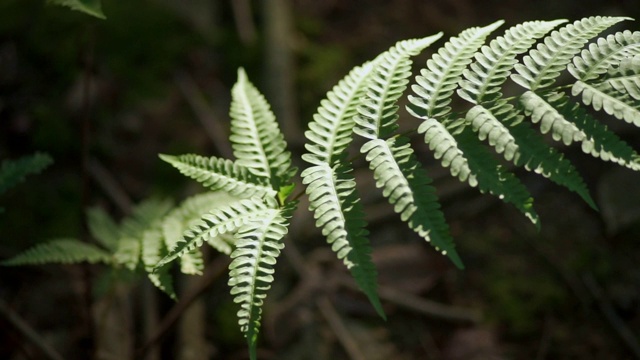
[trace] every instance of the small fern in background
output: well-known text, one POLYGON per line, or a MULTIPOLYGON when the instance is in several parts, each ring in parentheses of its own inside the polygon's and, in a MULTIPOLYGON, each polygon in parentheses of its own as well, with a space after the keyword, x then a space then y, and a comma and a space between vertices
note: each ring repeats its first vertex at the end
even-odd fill
MULTIPOLYGON (((640 126, 640 32, 623 31, 597 38, 602 32, 628 18, 618 17, 592 17, 569 23, 564 20, 528 22, 511 27, 487 44, 487 40, 504 22, 467 29, 441 46, 411 82, 412 57, 439 40, 441 33, 421 39, 403 40, 371 61, 354 68, 322 100, 305 133, 307 141, 302 159, 310 165, 300 174, 316 223, 339 260, 343 262, 381 317, 385 317, 377 292, 376 270, 372 260, 363 207, 357 189, 348 147, 359 137, 360 152, 368 164, 378 187, 406 225, 461 269, 463 256, 457 253, 432 182, 409 143, 414 132, 420 135, 436 160, 457 179, 514 206, 538 228, 540 223, 531 194, 505 163, 539 174, 579 195, 592 209, 597 207, 579 173, 561 151, 549 145, 544 135, 566 145, 577 143, 586 154, 639 171, 640 155, 592 115, 600 110, 632 125, 640 126), (398 101, 409 88, 407 109, 414 122, 409 133, 398 133, 398 101), (522 93, 508 98, 503 95, 507 84, 523 87, 522 93), (453 110, 453 97, 466 101, 469 105, 453 110), (575 78, 567 85, 558 83, 561 75, 567 74, 575 78)), ((225 201, 189 200, 173 212, 161 203, 141 205, 137 214, 117 227, 107 222, 91 228, 109 236, 97 237, 105 248, 78 249, 67 240, 48 245, 60 260, 105 262, 133 269, 143 267, 155 285, 172 295, 166 265, 180 258, 182 272, 196 274, 202 271, 202 260, 197 250, 205 242, 233 258, 229 270, 231 293, 239 305, 238 322, 248 341, 250 357, 256 359, 256 342, 264 299, 274 279, 274 270, 298 196, 292 196, 295 168, 270 106, 240 68, 232 94, 230 140, 236 160, 194 155, 159 155, 165 161, 217 194, 227 194, 225 201)), ((46 258, 46 252, 35 249, 5 264, 32 263, 46 258)))
MULTIPOLYGON (((8 190, 24 180, 27 175, 39 173, 44 169, 53 163, 53 159, 48 154, 42 153, 36 153, 29 156, 25 156, 15 160, 3 160, 0 166, 0 195, 8 191, 8 190)), ((5 210, 0 206, 0 214, 5 210)))

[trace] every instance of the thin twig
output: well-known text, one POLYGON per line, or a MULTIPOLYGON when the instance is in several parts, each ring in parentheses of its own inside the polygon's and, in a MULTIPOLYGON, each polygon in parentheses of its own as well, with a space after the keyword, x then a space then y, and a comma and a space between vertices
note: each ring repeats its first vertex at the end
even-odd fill
POLYGON ((232 0, 231 3, 237 32, 241 40, 244 45, 252 45, 255 41, 257 37, 256 35, 257 31, 252 16, 251 4, 249 0, 232 0))
POLYGON ((346 327, 339 314, 326 296, 322 296, 315 302, 321 313, 327 321, 330 327, 331 327, 337 338, 349 355, 352 360, 366 360, 365 356, 360 349, 356 340, 346 327))
POLYGON ((109 170, 101 164, 99 160, 92 158, 89 161, 88 168, 89 172, 93 179, 111 199, 123 214, 131 214, 133 204, 131 199, 109 170))
POLYGON ((637 359, 640 359, 640 345, 635 334, 631 330, 617 314, 610 300, 605 296, 604 292, 591 273, 587 273, 582 276, 583 282, 593 297, 598 302, 596 303, 606 319, 637 359))
POLYGON ((48 345, 39 334, 36 333, 19 315, 9 308, 5 302, 0 298, 0 314, 4 316, 14 327, 18 331, 41 351, 46 358, 52 360, 63 360, 63 357, 55 350, 48 345))

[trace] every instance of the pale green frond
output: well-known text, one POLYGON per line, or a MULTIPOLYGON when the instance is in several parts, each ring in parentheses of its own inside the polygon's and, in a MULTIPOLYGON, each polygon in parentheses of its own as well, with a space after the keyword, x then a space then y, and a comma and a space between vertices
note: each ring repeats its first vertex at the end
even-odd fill
POLYGON ((0 194, 4 193, 10 188, 23 181, 27 175, 39 173, 48 166, 53 163, 53 159, 48 154, 42 153, 36 153, 32 155, 24 156, 15 160, 3 160, 0 169, 0 194))
MULTIPOLYGON (((271 203, 267 204, 264 199, 255 198, 239 200, 224 207, 216 208, 201 217, 201 220, 184 233, 183 237, 156 266, 158 268, 168 263, 190 251, 200 246, 209 239, 224 233, 233 232, 243 225, 255 218, 258 218, 269 212, 272 208, 276 208, 277 204, 271 203)), ((276 202, 272 198, 271 202, 276 202)))
POLYGON ((173 279, 170 274, 170 269, 168 265, 158 269, 154 269, 156 264, 167 252, 163 239, 162 231, 159 226, 155 226, 144 232, 142 236, 142 247, 141 256, 143 265, 149 279, 155 286, 175 300, 177 299, 173 285, 173 279))
POLYGON ((431 181, 417 161, 409 144, 407 138, 400 136, 386 140, 378 139, 370 140, 362 146, 361 152, 366 154, 366 159, 374 173, 377 187, 383 189, 383 194, 394 207, 394 211, 400 215, 402 221, 406 222, 408 226, 444 255, 448 256, 457 267, 463 268, 463 264, 456 251, 450 234, 448 225, 441 210, 434 188, 430 185, 431 181))
MULTIPOLYGON (((165 247, 168 249, 175 247, 188 227, 189 224, 184 222, 181 218, 170 214, 163 220, 161 232, 165 243, 165 247)), ((202 275, 204 267, 204 261, 200 249, 197 248, 185 253, 180 259, 180 270, 183 274, 198 275, 202 275)))
POLYGON ((120 238, 118 242, 118 247, 114 253, 115 263, 119 264, 132 271, 135 271, 138 266, 140 262, 142 247, 140 236, 143 234, 141 232, 138 237, 126 236, 120 238))
POLYGON ((493 40, 487 45, 482 46, 479 51, 474 54, 475 60, 463 73, 465 79, 461 80, 458 94, 464 99, 474 104, 492 101, 501 97, 501 86, 511 73, 512 68, 517 62, 516 56, 525 52, 539 39, 560 24, 567 20, 546 21, 534 21, 522 23, 508 29, 504 35, 493 40))
POLYGON ((436 159, 440 159, 443 166, 449 168, 452 176, 457 177, 461 181, 466 181, 473 187, 477 186, 482 193, 487 192, 497 197, 506 203, 511 203, 538 227, 540 226, 539 218, 533 207, 533 198, 526 188, 515 175, 506 170, 504 166, 480 143, 477 137, 470 129, 460 126, 456 129, 452 126, 446 127, 436 120, 427 119, 423 122, 418 131, 425 134, 425 141, 433 152, 436 159))
POLYGON ((419 118, 436 118, 444 116, 451 111, 449 104, 461 78, 463 71, 472 60, 475 53, 484 43, 487 36, 505 22, 498 21, 485 27, 473 27, 463 31, 457 37, 453 37, 446 43, 426 62, 426 68, 421 70, 419 75, 415 77, 415 83, 411 88, 416 96, 409 95, 410 104, 407 108, 411 114, 419 118))
POLYGON ((426 38, 401 41, 397 43, 387 51, 378 56, 375 62, 374 73, 368 81, 366 96, 357 109, 359 114, 355 118, 357 126, 352 131, 368 139, 385 138, 393 133, 397 127, 397 101, 402 95, 408 83, 408 78, 411 74, 412 56, 416 56, 424 49, 441 37, 441 33, 426 38))
POLYGON ((238 79, 232 90, 232 100, 230 112, 231 122, 231 133, 230 138, 234 155, 237 159, 237 164, 244 166, 256 176, 269 179, 275 190, 288 183, 296 171, 291 165, 291 154, 286 149, 286 143, 268 103, 264 97, 248 79, 244 70, 241 67, 238 71, 238 79))
POLYGON ((540 123, 540 129, 543 134, 550 132, 555 141, 562 141, 566 146, 574 142, 580 142, 582 151, 605 161, 611 161, 635 170, 640 170, 640 155, 614 133, 609 130, 606 126, 595 119, 578 104, 572 101, 563 93, 553 93, 548 95, 540 96, 532 92, 526 92, 519 100, 524 109, 526 114, 530 116, 533 123, 540 123))
POLYGON ((322 233, 330 247, 349 269, 358 285, 367 296, 379 315, 384 318, 384 313, 377 294, 377 272, 371 258, 371 247, 367 238, 366 224, 360 198, 357 193, 355 180, 349 162, 342 160, 332 168, 324 162, 306 169, 302 174, 310 204, 309 209, 314 212, 317 227, 322 229, 322 233))
POLYGON ((617 67, 610 68, 607 76, 605 82, 615 89, 619 92, 628 94, 632 98, 636 100, 640 100, 640 54, 633 57, 623 59, 617 67))
POLYGON ((315 165, 326 163, 332 165, 351 143, 354 124, 354 117, 357 113, 357 108, 365 94, 367 82, 374 68, 372 62, 368 62, 359 67, 356 67, 331 90, 321 102, 309 125, 309 129, 304 133, 308 141, 304 146, 309 153, 302 156, 303 160, 315 165))
POLYGON ((240 196, 247 198, 254 196, 268 196, 272 197, 276 195, 276 191, 270 186, 268 178, 256 176, 251 173, 249 169, 230 160, 213 157, 207 157, 191 154, 176 156, 172 156, 160 154, 160 158, 169 163, 176 168, 183 174, 201 183, 212 190, 222 190, 236 196, 240 196))
POLYGON ((568 66, 568 70, 576 79, 584 81, 594 80, 606 73, 612 66, 616 66, 626 58, 640 53, 640 32, 631 32, 627 30, 626 31, 608 35, 606 38, 598 38, 596 43, 589 44, 588 49, 582 50, 580 54, 574 57, 572 62, 568 66))
POLYGON ((94 264, 99 263, 111 264, 114 260, 109 253, 93 245, 89 244, 73 239, 58 239, 36 245, 19 254, 12 258, 0 262, 1 265, 8 266, 31 265, 39 265, 52 263, 67 264, 86 262, 94 264))
POLYGON ((524 57, 521 64, 516 64, 514 68, 518 73, 511 76, 512 80, 527 89, 534 91, 552 85, 571 60, 583 47, 589 40, 608 28, 621 21, 629 19, 624 17, 607 17, 595 16, 576 21, 552 32, 549 36, 545 37, 543 43, 538 44, 536 48, 531 50, 528 55, 524 57))
POLYGON ((95 207, 87 210, 87 221, 89 230, 92 236, 103 246, 111 251, 115 251, 118 245, 118 241, 120 237, 120 229, 118 225, 102 208, 95 207))
POLYGON ((594 210, 596 206, 583 180, 572 164, 559 152, 545 143, 543 138, 526 123, 520 122, 521 115, 509 104, 504 103, 495 108, 487 109, 478 104, 467 112, 466 119, 471 128, 477 133, 480 140, 488 140, 489 144, 494 147, 497 153, 502 153, 506 160, 511 161, 517 166, 522 166, 526 169, 540 174, 554 182, 575 192, 583 198, 594 210), (513 124, 508 127, 504 124, 513 124))
POLYGON ((162 219, 171 209, 173 205, 172 201, 165 199, 150 198, 135 206, 132 212, 131 216, 126 217, 120 224, 121 232, 121 236, 136 238, 140 239, 144 231, 151 227, 151 225, 162 219))
POLYGON ((593 84, 577 81, 572 88, 572 95, 576 96, 581 95, 582 102, 587 105, 591 105, 596 111, 603 110, 608 114, 612 115, 619 119, 640 127, 640 100, 634 99, 626 93, 621 93, 606 83, 597 84, 593 84))
POLYGON ((279 209, 268 209, 259 217, 255 217, 241 226, 235 234, 235 249, 231 255, 232 261, 229 265, 229 280, 228 284, 231 288, 231 294, 234 298, 234 302, 240 305, 240 309, 237 314, 238 318, 238 323, 248 342, 250 350, 254 358, 257 337, 259 330, 263 303, 274 279, 275 265, 279 255, 284 246, 282 239, 287 234, 288 221, 279 209))

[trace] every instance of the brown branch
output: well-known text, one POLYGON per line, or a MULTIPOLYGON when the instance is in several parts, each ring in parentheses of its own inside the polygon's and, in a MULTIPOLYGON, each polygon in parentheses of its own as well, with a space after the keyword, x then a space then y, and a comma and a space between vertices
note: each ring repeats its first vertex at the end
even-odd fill
POLYGON ((316 304, 324 318, 325 318, 335 334, 338 340, 347 352, 351 360, 366 360, 365 356, 360 349, 356 340, 351 334, 351 333, 346 327, 339 314, 326 296, 321 296, 316 302, 316 304))

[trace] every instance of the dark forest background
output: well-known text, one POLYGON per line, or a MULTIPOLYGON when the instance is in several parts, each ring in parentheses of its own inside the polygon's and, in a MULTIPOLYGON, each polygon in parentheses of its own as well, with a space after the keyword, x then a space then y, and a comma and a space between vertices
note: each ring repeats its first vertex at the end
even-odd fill
MULTIPOLYGON (((0 160, 14 159, 40 151, 52 155, 55 164, 0 197, 0 259, 6 259, 41 241, 64 237, 88 239, 84 209, 98 205, 120 220, 134 204, 152 196, 179 200, 202 189, 157 158, 157 153, 227 155, 229 92, 241 65, 270 101, 296 159, 303 149, 303 131, 324 94, 352 68, 392 46, 398 40, 444 32, 446 39, 467 28, 506 19, 505 28, 527 20, 576 19, 593 15, 640 16, 639 0, 524 1, 420 0, 377 1, 299 0, 248 1, 178 0, 103 1, 106 21, 34 0, 1 0, 0 5, 0 160)), ((640 174, 583 155, 579 148, 563 149, 583 174, 601 211, 595 213, 575 195, 531 173, 518 173, 533 194, 543 224, 540 233, 517 211, 456 181, 423 151, 422 160, 435 182, 466 270, 460 271, 398 223, 396 217, 373 195, 368 203, 375 260, 380 274, 380 292, 388 317, 386 323, 377 317, 364 297, 344 280, 347 271, 332 256, 302 203, 265 308, 259 355, 265 359, 640 359, 640 174)), ((205 277, 180 278, 179 294, 200 293, 188 307, 156 291, 145 279, 124 279, 108 293, 97 290, 107 268, 80 265, 0 268, 0 359, 47 359, 41 348, 45 343, 66 359, 246 359, 247 352, 236 322, 236 308, 228 292, 225 257, 209 252, 205 277), (39 340, 16 328, 15 318, 27 324, 39 340)), ((640 131, 617 120, 606 123, 639 151, 640 131)), ((628 20, 620 28, 638 31, 640 22, 628 20)), ((423 65, 429 52, 416 59, 416 68, 423 65)))

